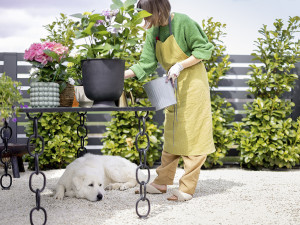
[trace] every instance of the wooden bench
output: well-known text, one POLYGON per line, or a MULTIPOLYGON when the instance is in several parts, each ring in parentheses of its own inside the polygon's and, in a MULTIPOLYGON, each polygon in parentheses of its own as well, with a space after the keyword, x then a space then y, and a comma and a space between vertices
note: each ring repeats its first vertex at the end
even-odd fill
MULTIPOLYGON (((22 158, 23 155, 28 153, 27 149, 27 145, 23 144, 17 144, 9 143, 8 145, 8 149, 10 153, 11 151, 11 159, 13 175, 14 178, 20 178, 20 173, 18 172, 25 172, 25 170, 22 158)), ((1 153, 4 149, 4 145, 2 142, 0 145, 0 151, 1 153)), ((1 156, 5 158, 7 157, 10 157, 9 153, 5 153, 1 156)), ((31 145, 29 150, 33 150, 35 146, 31 145)))

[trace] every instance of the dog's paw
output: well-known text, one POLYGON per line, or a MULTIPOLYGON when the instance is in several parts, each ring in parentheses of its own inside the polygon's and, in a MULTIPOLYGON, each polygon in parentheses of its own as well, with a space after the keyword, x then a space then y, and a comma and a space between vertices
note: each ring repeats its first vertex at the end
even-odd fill
POLYGON ((64 196, 64 193, 62 192, 56 192, 56 195, 55 193, 54 198, 59 200, 63 200, 64 196))
POLYGON ((120 186, 120 190, 123 190, 121 191, 125 190, 135 187, 137 184, 135 181, 133 182, 128 182, 124 183, 120 186))
POLYGON ((112 183, 108 185, 107 185, 105 189, 106 190, 116 190, 120 189, 120 188, 122 184, 123 183, 112 183))
POLYGON ((120 186, 120 190, 123 191, 129 189, 131 186, 126 183, 125 183, 120 186))

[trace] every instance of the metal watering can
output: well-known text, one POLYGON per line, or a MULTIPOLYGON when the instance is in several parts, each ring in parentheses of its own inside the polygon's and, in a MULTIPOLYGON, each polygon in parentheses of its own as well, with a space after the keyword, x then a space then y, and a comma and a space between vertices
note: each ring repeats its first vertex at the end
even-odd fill
POLYGON ((151 103, 156 109, 156 111, 161 110, 172 105, 178 104, 177 103, 174 89, 170 81, 166 83, 166 77, 160 77, 147 83, 143 86, 151 103))

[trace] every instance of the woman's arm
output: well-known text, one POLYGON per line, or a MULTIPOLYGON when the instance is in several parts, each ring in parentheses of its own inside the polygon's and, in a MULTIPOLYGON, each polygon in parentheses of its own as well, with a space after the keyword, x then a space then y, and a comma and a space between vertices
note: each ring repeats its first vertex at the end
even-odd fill
POLYGON ((198 59, 194 56, 193 55, 191 56, 185 60, 182 61, 175 64, 169 69, 168 74, 168 80, 171 80, 173 85, 174 85, 175 81, 180 74, 180 73, 182 70, 192 66, 202 61, 202 59, 198 59))
POLYGON ((190 57, 183 61, 179 62, 183 68, 184 69, 185 69, 194 65, 197 64, 203 60, 201 59, 197 59, 195 56, 191 55, 190 57))

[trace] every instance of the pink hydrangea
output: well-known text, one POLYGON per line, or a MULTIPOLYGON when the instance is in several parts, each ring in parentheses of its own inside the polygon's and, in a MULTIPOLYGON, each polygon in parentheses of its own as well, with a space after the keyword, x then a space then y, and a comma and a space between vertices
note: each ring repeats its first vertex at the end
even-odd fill
POLYGON ((25 50, 24 59, 28 61, 35 61, 45 65, 49 62, 51 62, 53 61, 52 57, 49 56, 44 53, 44 49, 45 51, 47 49, 52 51, 59 55, 60 60, 64 57, 65 57, 68 52, 68 47, 66 47, 59 43, 53 42, 45 42, 43 43, 33 43, 28 50, 25 50))

